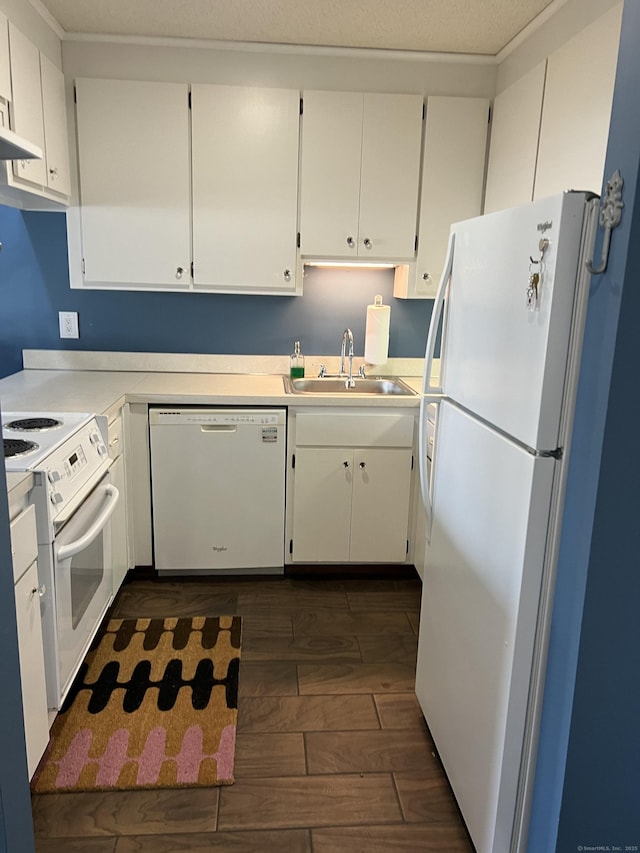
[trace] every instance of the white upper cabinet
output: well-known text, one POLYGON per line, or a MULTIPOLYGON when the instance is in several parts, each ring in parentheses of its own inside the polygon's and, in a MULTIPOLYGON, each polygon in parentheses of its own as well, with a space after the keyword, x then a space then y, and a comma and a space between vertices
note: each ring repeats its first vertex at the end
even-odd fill
POLYGON ((429 97, 427 101, 420 201, 417 258, 415 265, 397 267, 394 285, 394 296, 402 298, 433 298, 443 269, 451 224, 481 214, 489 113, 489 99, 483 98, 429 97))
POLYGON ((602 185, 621 25, 622 4, 617 4, 495 97, 484 209, 487 213, 525 203, 570 189, 600 192, 602 185))
POLYGON ((601 192, 609 129, 621 25, 622 4, 614 7, 549 56, 548 61, 534 192, 535 200, 569 189, 601 192))
POLYGON ((494 101, 484 209, 485 214, 532 201, 546 66, 547 61, 543 61, 497 96, 494 101))
POLYGON ((300 225, 302 255, 327 258, 388 259, 412 258, 415 250, 417 204, 419 181, 423 96, 306 91, 303 96, 300 225))
POLYGON ((78 79, 76 85, 79 173, 84 281, 88 283, 127 284, 176 287, 189 285, 191 256, 190 227, 188 87, 183 84, 94 79, 78 79))
POLYGON ((229 291, 294 292, 296 287, 298 163, 299 129, 299 90, 212 85, 192 85, 192 165, 194 286, 229 291))
MULTIPOLYGON (((8 28, 8 20, 4 14, 0 10, 0 101, 8 102, 11 98, 11 83, 9 53, 8 28)), ((5 123, 8 127, 8 119, 5 115, 5 123)))
MULTIPOLYGON (((40 68, 40 51, 10 21, 9 26, 10 55, 12 86, 12 99, 11 104, 12 130, 25 139, 45 150, 45 141, 40 68)), ((13 165, 14 178, 43 187, 47 185, 45 160, 14 160, 13 165)))
POLYGON ((49 190, 69 196, 71 191, 68 142, 66 118, 66 106, 64 74, 41 52, 40 61, 44 130, 46 143, 45 155, 46 159, 46 184, 49 190))
POLYGON ((12 160, 3 168, 1 196, 4 202, 28 209, 60 209, 68 204, 70 192, 70 177, 64 77, 60 69, 45 55, 18 29, 10 21, 6 27, 6 19, 0 19, 0 105, 1 121, 18 135, 43 150, 43 160, 12 160), (5 65, 8 59, 10 67, 10 84, 8 90, 5 76, 5 65), (8 28, 8 54, 4 49, 8 28))

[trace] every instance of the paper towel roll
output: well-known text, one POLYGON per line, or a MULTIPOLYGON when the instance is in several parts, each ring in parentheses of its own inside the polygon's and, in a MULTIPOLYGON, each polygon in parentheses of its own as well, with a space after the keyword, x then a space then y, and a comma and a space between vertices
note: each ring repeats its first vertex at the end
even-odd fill
POLYGON ((367 307, 364 354, 364 358, 367 363, 376 365, 385 363, 388 359, 390 316, 390 306, 382 304, 382 296, 377 295, 374 300, 374 304, 367 307))

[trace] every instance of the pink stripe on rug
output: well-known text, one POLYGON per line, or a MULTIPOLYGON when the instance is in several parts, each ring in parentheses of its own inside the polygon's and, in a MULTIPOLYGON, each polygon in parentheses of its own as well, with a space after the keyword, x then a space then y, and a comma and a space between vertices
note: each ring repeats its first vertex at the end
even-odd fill
POLYGON ((104 752, 102 756, 95 761, 98 766, 96 781, 96 786, 111 786, 117 783, 120 773, 127 760, 127 752, 129 740, 129 732, 125 729, 121 729, 114 732, 110 737, 104 752))
POLYGON ((156 783, 159 777, 162 765, 165 759, 166 731, 165 727, 154 727, 149 733, 147 738, 141 755, 137 762, 138 766, 137 783, 140 785, 148 785, 156 783))
POLYGON ((90 746, 92 741, 92 732, 88 729, 80 729, 73 738, 65 755, 57 762, 58 768, 55 784, 57 788, 71 787, 77 784, 80 774, 88 759, 90 746))
POLYGON ((217 759, 218 779, 220 780, 233 781, 234 751, 236 735, 236 725, 227 725, 224 729, 221 736, 218 753, 213 756, 217 759))

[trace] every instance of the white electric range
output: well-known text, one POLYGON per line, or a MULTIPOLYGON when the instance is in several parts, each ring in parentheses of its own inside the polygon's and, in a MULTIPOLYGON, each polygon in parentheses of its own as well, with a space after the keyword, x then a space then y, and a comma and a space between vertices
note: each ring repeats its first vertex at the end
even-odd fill
POLYGON ((6 470, 10 472, 32 471, 35 483, 30 498, 35 507, 38 542, 38 576, 40 589, 48 705, 52 709, 59 710, 113 596, 110 519, 119 497, 117 489, 110 482, 106 417, 83 413, 6 412, 2 414, 2 430, 6 470))

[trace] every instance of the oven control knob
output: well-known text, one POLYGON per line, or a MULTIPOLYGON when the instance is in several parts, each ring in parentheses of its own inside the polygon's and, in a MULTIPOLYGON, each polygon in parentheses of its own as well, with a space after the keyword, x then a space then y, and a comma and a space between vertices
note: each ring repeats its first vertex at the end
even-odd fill
POLYGON ((63 501, 63 497, 61 493, 59 492, 54 492, 56 491, 52 492, 50 496, 51 501, 55 506, 63 501))
POLYGON ((50 483, 53 483, 58 481, 62 478, 61 477, 60 473, 56 470, 50 470, 48 473, 48 478, 50 483))
POLYGON ((100 438, 99 433, 95 432, 91 434, 90 433, 89 439, 90 437, 90 442, 95 445, 99 443, 100 442, 100 438))
POLYGON ((107 454, 107 449, 104 444, 98 444, 97 447, 98 455, 103 456, 107 454))

